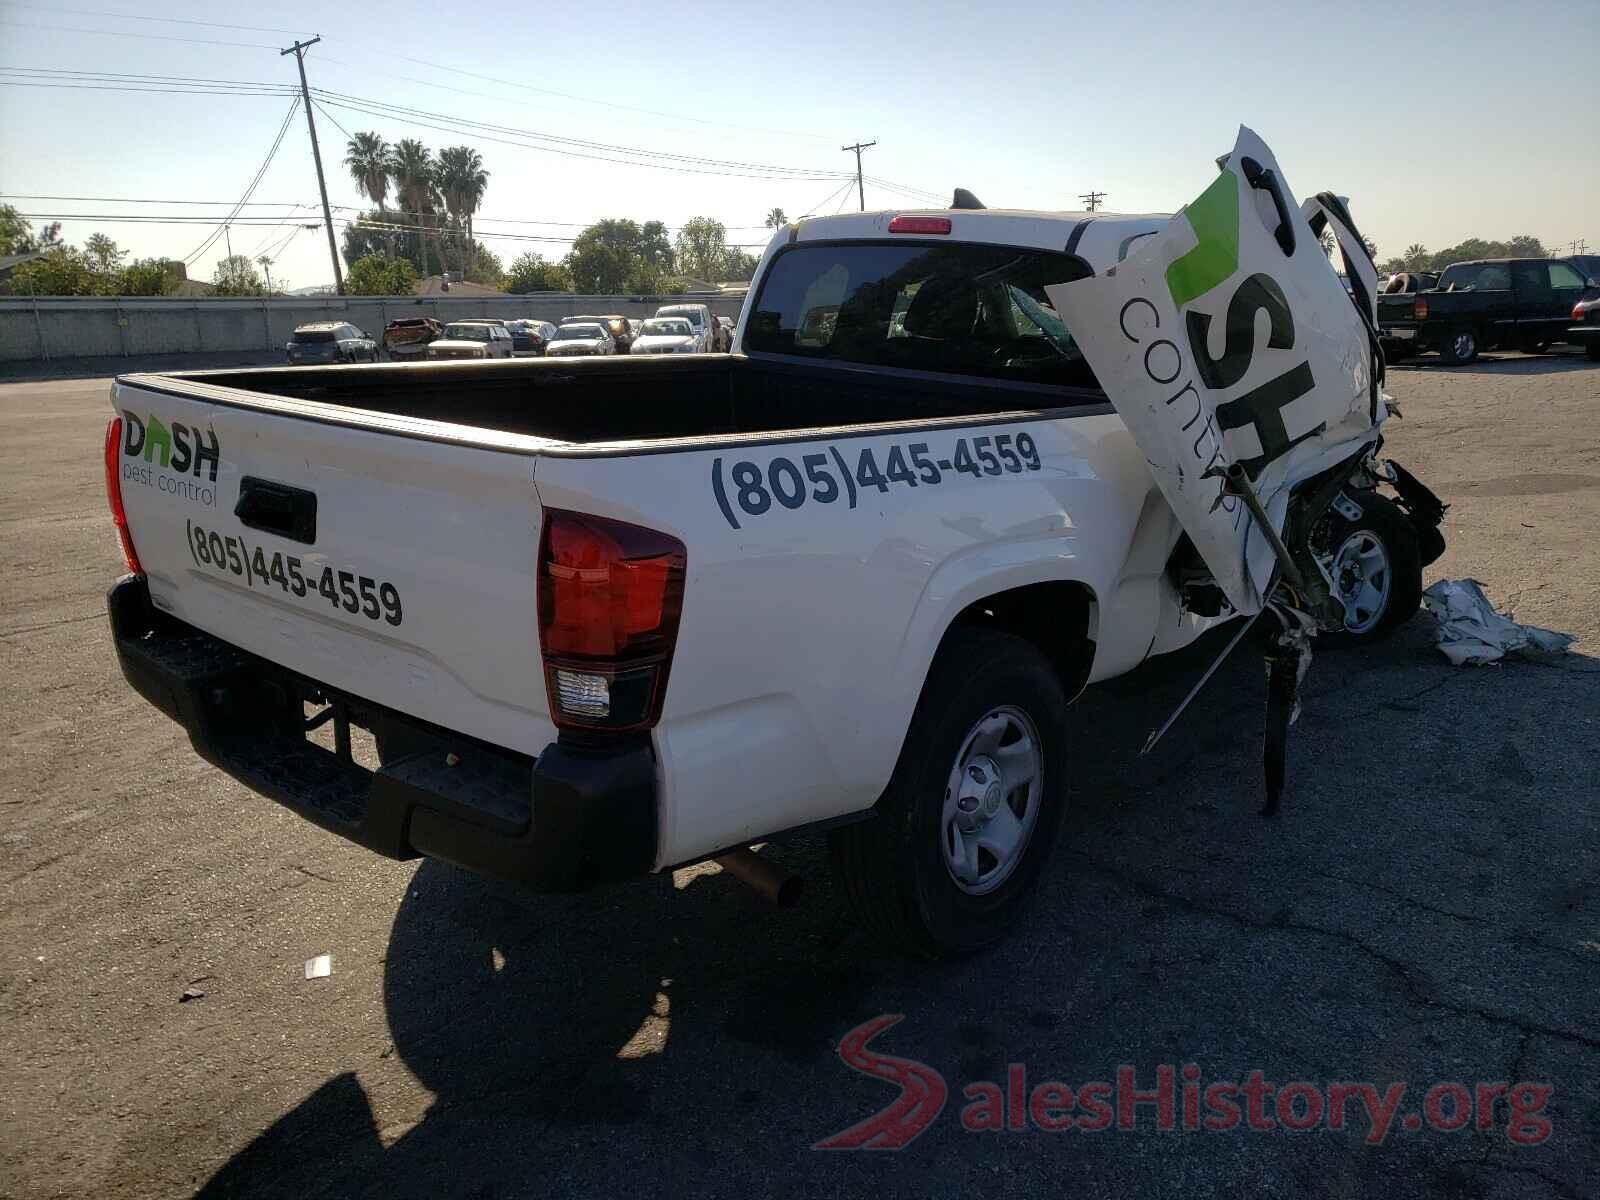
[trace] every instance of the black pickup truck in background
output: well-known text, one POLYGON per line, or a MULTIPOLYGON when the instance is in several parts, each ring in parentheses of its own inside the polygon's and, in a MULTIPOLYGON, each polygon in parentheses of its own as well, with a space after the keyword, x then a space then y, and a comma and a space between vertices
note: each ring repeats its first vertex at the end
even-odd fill
POLYGON ((1600 283, 1569 259, 1492 259, 1453 264, 1443 270, 1433 290, 1378 295, 1378 322, 1386 356, 1392 362, 1428 350, 1438 351, 1443 361, 1453 364, 1471 362, 1482 349, 1509 348, 1540 352, 1553 342, 1566 340, 1575 304, 1600 294, 1600 283))

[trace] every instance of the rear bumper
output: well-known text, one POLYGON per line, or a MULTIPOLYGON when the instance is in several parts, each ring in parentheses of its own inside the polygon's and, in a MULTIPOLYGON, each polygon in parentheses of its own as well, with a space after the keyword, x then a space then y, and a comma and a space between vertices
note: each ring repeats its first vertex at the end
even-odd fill
POLYGON ((185 728, 198 755, 239 781, 319 826, 387 857, 404 860, 422 855, 545 891, 568 891, 649 872, 656 856, 657 801, 654 758, 648 739, 599 750, 553 742, 535 759, 489 746, 353 697, 343 696, 154 610, 144 578, 129 576, 117 582, 107 597, 113 637, 123 674, 138 693, 185 728), (326 750, 305 737, 304 702, 310 698, 332 706, 337 726, 358 725, 375 733, 385 760, 376 771, 354 763, 342 732, 343 752, 326 750))
POLYGON ((1592 324, 1586 324, 1570 326, 1566 332, 1566 341, 1574 345, 1585 347, 1593 343, 1600 342, 1600 323, 1592 324))

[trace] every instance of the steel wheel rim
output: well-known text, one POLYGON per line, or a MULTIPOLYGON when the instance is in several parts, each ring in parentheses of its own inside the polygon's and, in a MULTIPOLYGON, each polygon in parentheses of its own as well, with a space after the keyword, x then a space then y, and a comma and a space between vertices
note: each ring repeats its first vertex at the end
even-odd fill
POLYGON ((1469 354, 1475 345, 1475 341, 1472 335, 1468 333, 1461 333, 1456 336, 1454 343, 1454 352, 1457 357, 1464 358, 1469 354))
POLYGON ((969 895, 981 896, 993 892, 1011 877, 1022 860, 1038 820, 1043 792, 1043 752, 1036 726, 1027 714, 1014 706, 999 706, 987 712, 965 734, 948 777, 940 825, 940 852, 954 884, 969 895))
POLYGON ((1351 633, 1365 633, 1376 627, 1385 612, 1392 588, 1393 571, 1386 545, 1376 533, 1367 529, 1359 529, 1350 534, 1341 545, 1334 559, 1331 575, 1341 601, 1345 607, 1345 628, 1351 633))

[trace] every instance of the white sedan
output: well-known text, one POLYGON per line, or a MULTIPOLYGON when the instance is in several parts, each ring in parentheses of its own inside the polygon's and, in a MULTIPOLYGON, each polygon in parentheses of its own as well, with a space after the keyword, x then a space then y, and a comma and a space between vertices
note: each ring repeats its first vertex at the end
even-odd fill
POLYGON ((553 357, 610 355, 615 353, 615 341, 604 327, 596 323, 573 323, 563 325, 558 328, 552 340, 547 343, 545 357, 553 357))
POLYGON ((640 333, 633 342, 630 353, 636 355, 679 353, 693 353, 700 349, 699 340, 692 325, 686 318, 651 318, 644 321, 640 333))

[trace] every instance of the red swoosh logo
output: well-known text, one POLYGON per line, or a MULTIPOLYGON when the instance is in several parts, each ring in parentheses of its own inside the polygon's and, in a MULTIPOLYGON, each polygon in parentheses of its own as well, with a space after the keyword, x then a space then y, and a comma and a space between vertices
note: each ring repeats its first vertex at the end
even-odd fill
POLYGON ((812 1145, 815 1150, 899 1150, 919 1136, 944 1108, 948 1091, 941 1073, 918 1061, 874 1053, 866 1047, 875 1036, 903 1020, 903 1014, 884 1014, 855 1027, 842 1038, 837 1051, 842 1061, 854 1070, 900 1087, 902 1093, 878 1114, 812 1145))

